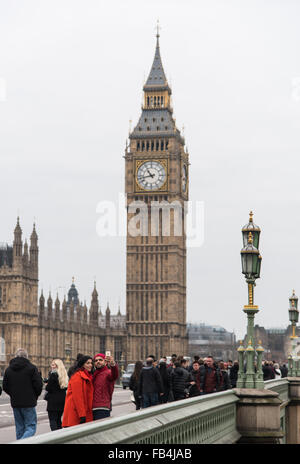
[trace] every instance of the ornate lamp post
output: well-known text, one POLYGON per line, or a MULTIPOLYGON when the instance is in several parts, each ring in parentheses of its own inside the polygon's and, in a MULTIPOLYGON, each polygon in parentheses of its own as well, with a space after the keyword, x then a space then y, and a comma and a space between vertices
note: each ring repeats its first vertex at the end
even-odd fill
MULTIPOLYGON (((248 305, 245 305, 243 310, 247 315, 247 325, 246 346, 245 350, 242 345, 238 348, 240 359, 244 359, 244 350, 246 355, 246 372, 244 376, 241 374, 236 385, 240 388, 264 388, 264 383, 261 374, 261 361, 263 348, 260 344, 255 350, 254 329, 254 319, 255 315, 259 310, 257 305, 254 305, 254 290, 256 279, 260 278, 261 264, 262 258, 259 251, 260 228, 253 223, 253 214, 251 210, 248 224, 242 228, 243 244, 244 246, 241 251, 242 273, 244 274, 248 288, 248 305), (257 357, 257 369, 255 373, 255 357, 257 357)), ((243 365, 239 369, 243 369, 243 365)))
POLYGON ((66 343, 65 347, 66 363, 69 368, 70 366, 70 357, 72 352, 70 343, 66 343))
POLYGON ((299 359, 296 352, 297 341, 296 343, 297 337, 295 333, 296 325, 299 319, 298 302, 298 298, 295 294, 295 290, 289 299, 290 308, 289 306, 289 319, 292 325, 292 334, 290 338, 292 343, 292 353, 289 357, 289 376, 294 377, 299 376, 299 359))

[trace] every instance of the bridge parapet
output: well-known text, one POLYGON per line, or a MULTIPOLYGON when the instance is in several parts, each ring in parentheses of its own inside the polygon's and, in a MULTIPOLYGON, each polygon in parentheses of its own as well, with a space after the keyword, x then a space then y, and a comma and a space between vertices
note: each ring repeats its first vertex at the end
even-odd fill
POLYGON ((277 443, 300 444, 300 430, 298 426, 300 422, 300 378, 293 377, 265 382, 265 389, 235 389, 169 403, 148 408, 120 417, 105 419, 39 435, 14 442, 14 444, 49 444, 53 443, 84 444, 207 444, 256 443, 277 443))
POLYGON ((236 428, 236 404, 238 400, 232 389, 228 391, 182 400, 148 408, 123 416, 80 425, 13 442, 17 444, 49 444, 53 443, 84 444, 174 444, 234 443, 241 437, 236 428))

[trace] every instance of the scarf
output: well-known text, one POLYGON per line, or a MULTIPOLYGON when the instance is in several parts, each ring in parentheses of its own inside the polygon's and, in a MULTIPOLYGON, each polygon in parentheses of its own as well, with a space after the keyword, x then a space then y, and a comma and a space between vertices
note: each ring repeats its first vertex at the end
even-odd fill
POLYGON ((83 367, 83 372, 86 374, 90 381, 91 380, 92 382, 93 377, 92 373, 87 370, 84 368, 83 367))

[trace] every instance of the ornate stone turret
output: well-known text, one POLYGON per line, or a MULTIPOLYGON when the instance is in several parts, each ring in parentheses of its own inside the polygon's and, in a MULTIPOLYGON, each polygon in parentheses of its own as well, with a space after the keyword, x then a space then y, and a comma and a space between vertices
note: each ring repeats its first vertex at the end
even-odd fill
POLYGON ((88 317, 87 318, 88 314, 88 311, 86 303, 86 301, 84 301, 84 305, 82 311, 82 321, 85 325, 87 323, 88 317))
POLYGON ((98 299, 98 293, 96 289, 96 282, 94 282, 94 289, 92 294, 92 298, 90 310, 90 324, 94 324, 98 325, 99 306, 98 299))
POLYGON ((48 319, 52 319, 53 317, 53 301, 51 296, 51 292, 49 290, 49 296, 47 302, 47 315, 48 319))
POLYGON ((43 294, 43 290, 42 289, 39 301, 39 314, 41 319, 44 319, 45 317, 45 299, 43 294))
POLYGON ((62 311, 63 321, 66 322, 67 320, 67 303, 65 295, 64 298, 62 305, 62 311))
POLYGON ((70 321, 72 321, 73 323, 74 319, 74 303, 72 300, 69 306, 70 321))
POLYGON ((22 230, 20 226, 19 220, 19 216, 17 219, 17 224, 14 231, 13 252, 13 266, 15 267, 21 264, 22 260, 22 251, 23 247, 22 238, 22 230))
POLYGON ((29 262, 29 258, 28 249, 27 239, 25 239, 24 249, 23 258, 22 256, 23 264, 25 267, 28 266, 29 262))
POLYGON ((38 238, 35 227, 35 223, 33 226, 33 230, 30 239, 30 264, 35 278, 38 278, 38 238))
POLYGON ((55 305, 55 319, 58 321, 60 321, 60 302, 58 297, 58 293, 56 298, 55 305))
POLYGON ((72 279, 72 284, 68 293, 68 305, 70 305, 72 301, 75 309, 78 304, 79 304, 78 292, 75 286, 74 281, 74 276, 72 279))
POLYGON ((110 327, 110 319, 111 311, 110 313, 109 303, 107 303, 107 305, 105 317, 105 324, 107 329, 111 328, 110 327))

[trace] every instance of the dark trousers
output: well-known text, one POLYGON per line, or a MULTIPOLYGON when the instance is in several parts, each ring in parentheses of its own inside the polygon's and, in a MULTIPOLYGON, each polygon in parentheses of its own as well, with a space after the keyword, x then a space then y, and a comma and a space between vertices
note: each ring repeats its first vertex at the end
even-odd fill
POLYGON ((144 408, 157 405, 159 404, 159 400, 158 393, 156 392, 154 393, 144 393, 143 396, 143 408, 144 408))
POLYGON ((167 392, 166 390, 162 396, 160 396, 159 401, 162 404, 167 403, 169 398, 169 389, 167 392))
POLYGON ((186 398, 185 393, 183 392, 178 392, 174 391, 174 400, 176 401, 181 400, 186 398))
POLYGON ((110 417, 110 411, 108 410, 103 410, 99 409, 97 410, 93 410, 93 420, 97 420, 105 418, 110 417))
POLYGON ((50 427, 51 431, 57 430, 62 428, 62 423, 61 419, 62 417, 63 411, 48 411, 48 415, 50 424, 50 427))
POLYGON ((137 391, 134 391, 134 396, 136 408, 136 410, 139 410, 141 407, 141 397, 140 399, 139 395, 137 391))

